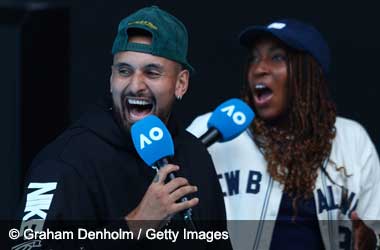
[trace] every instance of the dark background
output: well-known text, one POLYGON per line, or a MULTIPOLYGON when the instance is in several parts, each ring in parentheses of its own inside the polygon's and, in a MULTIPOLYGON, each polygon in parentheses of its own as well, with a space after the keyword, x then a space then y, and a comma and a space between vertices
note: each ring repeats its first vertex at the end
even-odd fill
POLYGON ((339 114, 360 122, 367 130, 379 151, 380 143, 380 120, 377 113, 380 86, 378 82, 380 50, 380 38, 377 6, 374 1, 283 1, 279 0, 265 1, 113 1, 109 0, 81 1, 8 1, 0 0, 0 66, 2 78, 1 109, 3 117, 1 125, 1 146, 0 167, 3 173, 0 177, 0 188, 3 201, 9 201, 9 205, 3 203, 0 209, 0 218, 8 218, 19 198, 23 178, 30 161, 39 150, 56 136, 69 124, 80 117, 83 112, 109 90, 110 65, 112 61, 111 48, 118 24, 121 19, 139 8, 155 4, 178 17, 187 26, 190 40, 188 59, 198 72, 191 79, 189 91, 175 109, 187 126, 197 115, 210 111, 227 98, 238 97, 242 83, 242 67, 245 57, 245 50, 239 46, 237 39, 239 31, 251 24, 265 24, 277 18, 297 18, 314 24, 324 35, 332 50, 332 66, 329 80, 332 94, 337 104, 339 114))

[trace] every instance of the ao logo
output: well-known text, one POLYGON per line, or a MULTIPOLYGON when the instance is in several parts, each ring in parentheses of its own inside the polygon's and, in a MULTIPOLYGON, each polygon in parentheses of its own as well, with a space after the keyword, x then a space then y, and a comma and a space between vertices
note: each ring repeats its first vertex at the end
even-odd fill
POLYGON ((140 134, 140 148, 141 150, 145 148, 145 144, 149 145, 152 144, 152 140, 154 141, 158 141, 162 139, 163 137, 163 131, 161 128, 157 127, 154 127, 150 129, 149 134, 149 138, 144 135, 145 134, 140 134))
POLYGON ((235 107, 235 105, 232 105, 225 107, 220 111, 228 113, 227 114, 227 116, 232 117, 233 120, 235 124, 240 125, 244 124, 246 122, 246 118, 245 114, 239 111, 235 112, 234 113, 235 107))

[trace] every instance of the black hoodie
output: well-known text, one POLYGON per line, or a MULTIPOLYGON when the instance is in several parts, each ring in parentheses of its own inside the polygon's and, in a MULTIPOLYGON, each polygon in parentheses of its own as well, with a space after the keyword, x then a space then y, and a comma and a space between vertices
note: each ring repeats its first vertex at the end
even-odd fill
MULTIPOLYGON (((128 231, 127 225, 123 218, 138 205, 155 175, 155 170, 145 164, 140 158, 136 152, 129 134, 123 132, 113 118, 112 111, 104 104, 95 107, 39 153, 30 167, 25 189, 25 196, 22 202, 22 215, 18 217, 23 220, 20 230, 37 226, 32 223, 32 219, 42 219, 44 231, 49 228, 77 233, 77 227, 83 227, 89 230, 128 231)), ((231 249, 229 240, 214 240, 210 243, 212 236, 221 237, 219 233, 226 231, 225 214, 223 197, 212 161, 205 147, 194 137, 178 126, 171 116, 168 126, 175 144, 175 156, 172 162, 181 166, 176 175, 188 178, 189 183, 198 187, 198 191, 195 195, 199 198, 200 202, 193 210, 193 216, 198 232, 198 240, 182 240, 185 225, 179 215, 175 216, 169 224, 160 231, 171 230, 179 232, 178 240, 174 243, 169 240, 133 240, 129 239, 121 240, 75 240, 79 235, 74 235, 74 240, 54 241, 43 241, 43 246, 55 249, 149 249, 163 246, 170 249, 231 249)), ((38 246, 40 241, 32 240, 22 243, 38 246)))

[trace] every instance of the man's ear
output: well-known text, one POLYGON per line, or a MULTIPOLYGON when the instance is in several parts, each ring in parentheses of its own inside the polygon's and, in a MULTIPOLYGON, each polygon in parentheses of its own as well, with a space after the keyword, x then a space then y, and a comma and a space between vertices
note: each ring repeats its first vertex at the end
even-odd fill
POLYGON ((113 75, 114 69, 113 71, 114 67, 116 56, 120 53, 116 53, 113 57, 112 65, 110 66, 111 70, 111 73, 109 79, 109 85, 110 91, 112 94, 112 83, 114 75, 114 73, 113 75))
POLYGON ((113 72, 111 68, 111 73, 109 79, 109 85, 110 91, 112 94, 112 84, 113 72))
POLYGON ((187 91, 189 82, 189 71, 186 69, 185 69, 181 71, 178 76, 175 89, 175 96, 180 99, 182 98, 187 91))

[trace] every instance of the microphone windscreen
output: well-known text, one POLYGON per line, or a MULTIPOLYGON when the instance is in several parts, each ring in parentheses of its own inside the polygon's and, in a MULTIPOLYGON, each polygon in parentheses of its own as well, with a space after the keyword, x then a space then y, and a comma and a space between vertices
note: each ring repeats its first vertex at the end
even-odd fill
POLYGON ((168 130, 162 121, 157 117, 153 115, 149 115, 133 124, 131 128, 131 132, 132 138, 135 148, 137 152, 143 160, 148 166, 152 166, 155 162, 165 157, 174 156, 174 144, 171 136, 168 130))
POLYGON ((254 118, 255 114, 252 110, 246 103, 239 99, 234 98, 224 102, 218 106, 212 114, 207 124, 209 129, 214 128, 218 130, 221 135, 221 142, 230 140, 237 136, 245 130, 250 124, 254 118))

